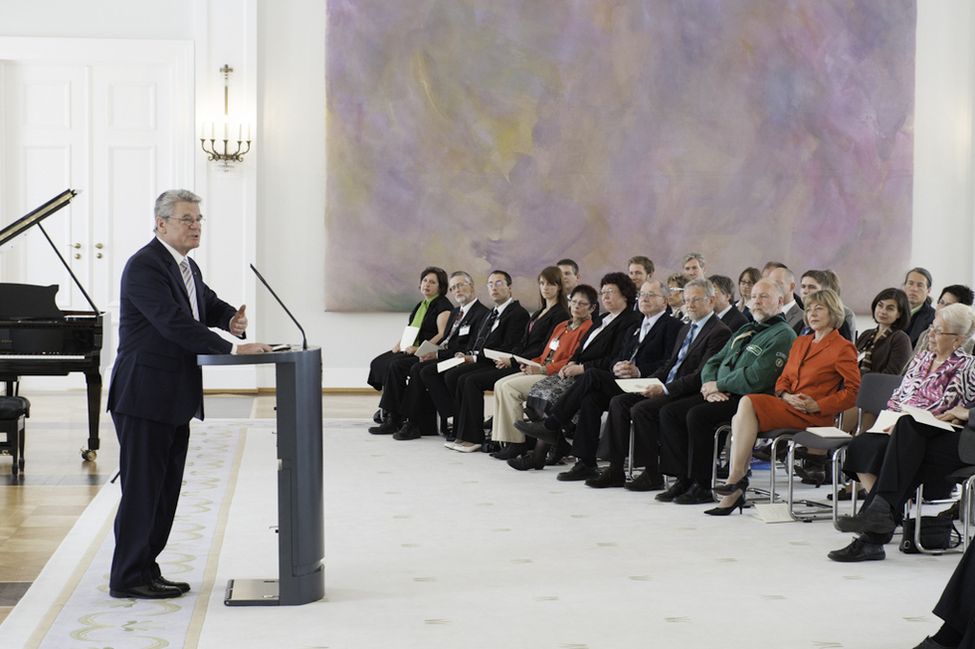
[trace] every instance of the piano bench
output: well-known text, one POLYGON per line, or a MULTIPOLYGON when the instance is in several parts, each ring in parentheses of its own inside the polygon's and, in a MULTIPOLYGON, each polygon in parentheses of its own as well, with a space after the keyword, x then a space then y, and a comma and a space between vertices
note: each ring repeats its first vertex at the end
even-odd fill
POLYGON ((25 428, 25 418, 29 417, 30 403, 28 399, 18 396, 0 396, 0 433, 4 434, 4 438, 0 443, 0 452, 7 452, 12 457, 12 475, 16 476, 24 466, 25 428))

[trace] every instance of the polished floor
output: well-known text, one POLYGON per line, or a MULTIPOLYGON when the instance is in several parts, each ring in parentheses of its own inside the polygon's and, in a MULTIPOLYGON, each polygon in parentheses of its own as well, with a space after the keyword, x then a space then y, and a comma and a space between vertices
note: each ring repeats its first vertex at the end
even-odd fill
MULTIPOLYGON (((350 421, 326 430, 326 599, 305 606, 241 609, 222 606, 219 589, 214 589, 196 647, 350 647, 541 647, 586 649, 649 646, 722 647, 912 647, 939 625, 930 611, 958 558, 903 555, 891 543, 887 561, 841 565, 827 560, 824 554, 850 542, 827 522, 766 525, 753 515, 717 519, 701 515, 701 507, 668 505, 619 489, 601 491, 555 480, 557 470, 517 473, 482 454, 460 454, 446 449, 434 437, 406 443, 364 433, 376 396, 353 396, 324 396, 325 417, 350 421)), ((83 392, 32 396, 26 475, 0 488, 4 498, 0 576, 0 603, 14 604, 64 538, 84 508, 116 470, 115 442, 110 423, 103 425, 103 445, 95 462, 83 462, 78 452, 86 437, 83 392)), ((273 437, 249 433, 214 585, 225 584, 228 578, 264 578, 276 571, 273 533, 275 477, 266 460, 273 452, 273 437)), ((273 397, 207 396, 208 419, 268 419, 274 416, 273 397)))
MULTIPOLYGON (((110 416, 104 412, 99 427, 100 446, 94 461, 83 461, 81 454, 88 441, 86 400, 84 391, 30 394, 31 416, 27 421, 25 470, 16 477, 11 475, 11 458, 0 456, 0 622, 6 616, 36 577, 105 482, 112 479, 117 470, 118 448, 110 416)), ((205 407, 208 418, 274 418, 274 396, 250 396, 207 394, 205 407)), ((343 395, 325 395, 323 401, 326 417, 368 417, 376 401, 375 396, 343 395)))

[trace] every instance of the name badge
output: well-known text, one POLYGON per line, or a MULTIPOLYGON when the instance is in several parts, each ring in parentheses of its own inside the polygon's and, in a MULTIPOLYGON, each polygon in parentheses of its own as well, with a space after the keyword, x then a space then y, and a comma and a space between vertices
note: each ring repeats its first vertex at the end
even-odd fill
POLYGON ((469 335, 470 331, 470 324, 462 326, 458 329, 458 335, 469 335))
POLYGON ((557 339, 553 339, 555 340, 550 341, 549 348, 550 349, 554 351, 558 350, 559 344, 559 340, 557 339))

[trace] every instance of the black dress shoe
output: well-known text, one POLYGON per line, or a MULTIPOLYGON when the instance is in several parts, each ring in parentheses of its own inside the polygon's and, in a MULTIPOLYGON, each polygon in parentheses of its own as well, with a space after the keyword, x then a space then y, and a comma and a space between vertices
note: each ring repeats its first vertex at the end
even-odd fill
POLYGON ((155 579, 151 584, 121 589, 110 589, 110 595, 115 598, 161 599, 180 597, 183 593, 179 588, 160 585, 155 579))
POLYGON ((152 582, 158 586, 180 589, 179 590, 184 593, 189 592, 191 588, 189 584, 185 582, 178 582, 172 581, 162 576, 158 576, 152 582))
POLYGON ((624 488, 628 490, 641 492, 662 490, 664 487, 663 477, 658 473, 646 470, 630 482, 625 484, 624 488))
POLYGON ((513 468, 520 471, 535 470, 540 470, 544 469, 545 463, 544 459, 537 459, 531 454, 521 456, 507 460, 507 464, 513 468))
POLYGON ((419 439, 422 435, 418 427, 406 422, 400 430, 393 434, 393 439, 402 441, 419 439))
POLYGON ((891 532, 895 529, 896 525, 890 505, 883 498, 875 497, 868 507, 864 508, 855 516, 844 515, 839 517, 836 524, 837 528, 845 532, 854 532, 858 533, 869 532, 884 534, 891 532))
POLYGON ((662 502, 672 502, 676 497, 681 495, 687 491, 693 483, 692 482, 679 479, 667 490, 655 496, 655 500, 662 502))
POLYGON ((710 490, 702 487, 695 482, 683 493, 673 498, 673 503, 682 505, 689 504, 698 504, 713 503, 714 499, 710 490))
POLYGON ((588 467, 581 461, 577 461, 575 465, 569 470, 558 474, 557 479, 560 481, 581 481, 594 476, 598 475, 598 469, 595 467, 588 467))
POLYGON ((516 458, 522 455, 527 449, 527 445, 523 443, 509 443, 502 449, 496 452, 491 453, 491 457, 501 460, 507 460, 516 458))
POLYGON ((388 434, 393 434, 398 431, 399 426, 391 415, 387 415, 383 422, 377 426, 369 427, 367 431, 371 434, 383 435, 388 434))
POLYGON ((595 488, 614 488, 623 487, 626 482, 624 472, 620 469, 609 467, 602 470, 597 476, 589 478, 584 482, 587 486, 595 488))
POLYGON ((514 422, 515 428, 527 436, 537 439, 550 444, 557 444, 561 433, 557 430, 549 430, 542 421, 536 422, 531 422, 522 420, 514 422))
MULTIPOLYGON (((937 642, 928 636, 918 645, 913 649, 953 649, 937 642)), ((957 649, 957 644, 954 648, 957 649)))
POLYGON ((834 561, 841 562, 856 562, 876 560, 881 560, 885 559, 885 551, 883 545, 870 543, 862 540, 862 537, 857 537, 847 546, 841 549, 832 551, 828 553, 828 558, 834 561))

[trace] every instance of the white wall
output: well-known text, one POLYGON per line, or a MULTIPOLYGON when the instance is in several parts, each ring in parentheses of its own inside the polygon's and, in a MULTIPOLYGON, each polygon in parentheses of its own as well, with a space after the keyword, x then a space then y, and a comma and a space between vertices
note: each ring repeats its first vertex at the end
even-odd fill
MULTIPOLYGON (((255 337, 271 341, 295 341, 299 337, 288 319, 244 271, 253 258, 307 330, 309 342, 322 346, 326 386, 363 386, 369 359, 396 339, 406 318, 401 314, 335 314, 323 313, 325 241, 325 72, 326 4, 320 0, 176 0, 166 3, 125 0, 50 0, 43 2, 4 2, 0 36, 40 36, 99 38, 184 39, 195 40, 198 77, 197 113, 211 110, 220 81, 214 71, 227 61, 241 74, 237 91, 252 107, 258 126, 254 152, 240 178, 212 178, 204 165, 197 182, 212 215, 222 201, 231 203, 225 218, 237 218, 242 233, 212 240, 204 252, 206 272, 222 295, 242 293, 250 301, 255 337)), ((931 268, 937 286, 955 282, 972 283, 975 276, 975 167, 972 143, 975 95, 975 12, 971 0, 918 0, 913 263, 931 268)), ((876 278, 849 278, 881 285, 900 283, 903 269, 878 269, 876 278)), ((258 374, 260 385, 272 385, 270 375, 258 374)))

